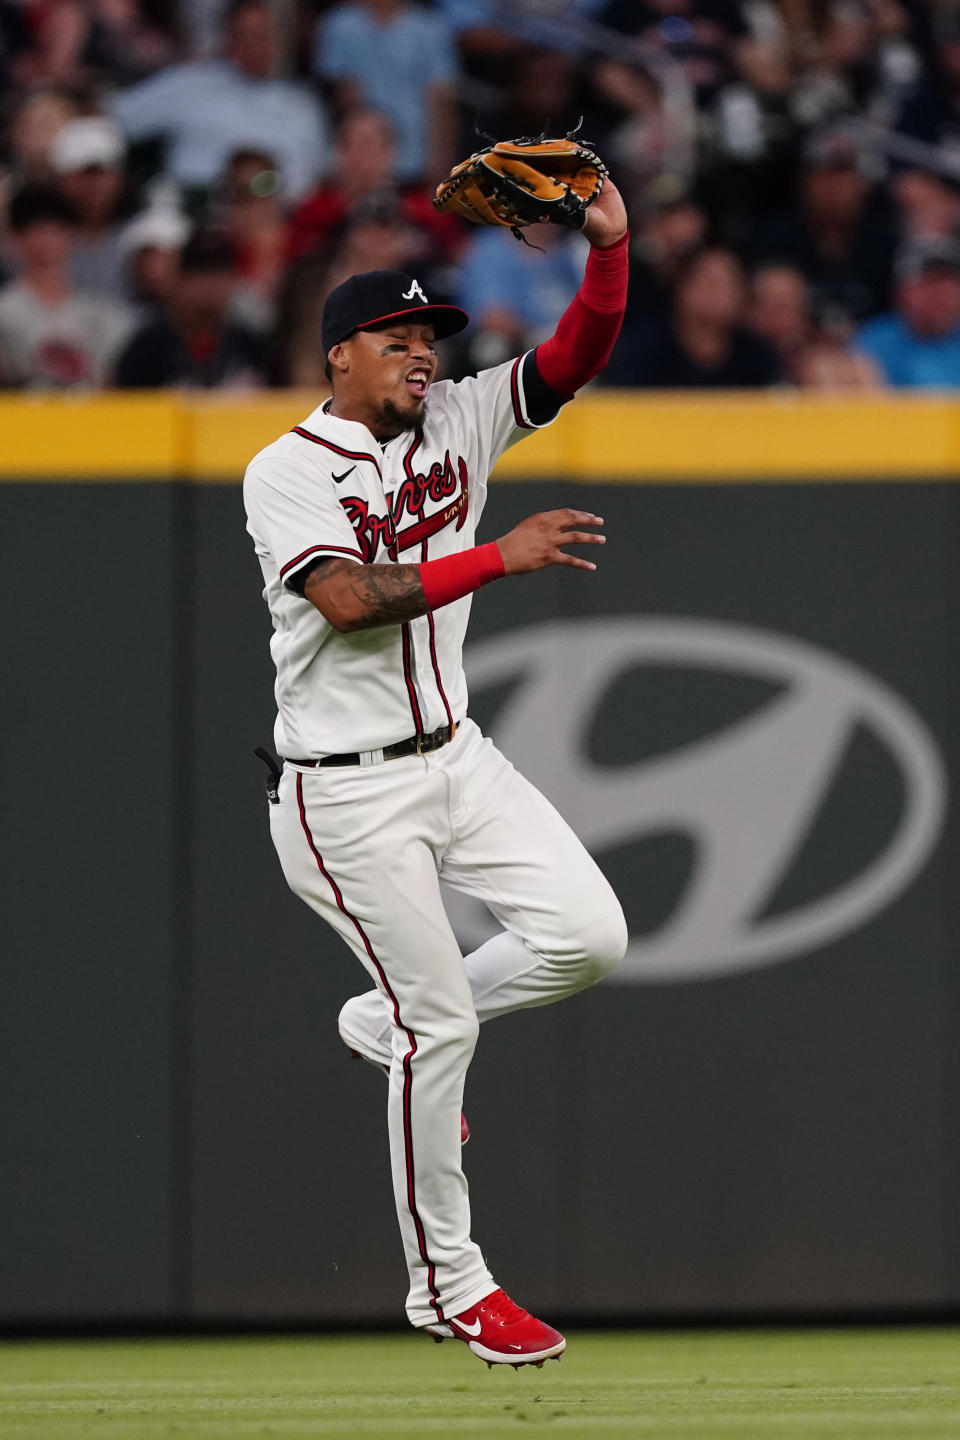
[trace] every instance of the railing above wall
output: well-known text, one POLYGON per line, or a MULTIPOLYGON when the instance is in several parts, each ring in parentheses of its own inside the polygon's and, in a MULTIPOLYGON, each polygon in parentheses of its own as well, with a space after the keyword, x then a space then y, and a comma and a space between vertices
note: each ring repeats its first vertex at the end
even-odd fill
MULTIPOLYGON (((606 391, 589 394, 566 407, 556 424, 530 436, 501 460, 495 478, 565 478, 588 481, 818 480, 882 479, 891 475, 943 480, 960 477, 960 399, 945 395, 810 396, 788 392, 703 395, 606 391)), ((239 396, 197 396, 160 392, 135 395, 0 396, 0 480, 70 480, 127 481, 177 478, 205 483, 238 483, 251 455, 310 413, 320 399, 316 392, 288 391, 239 396)))

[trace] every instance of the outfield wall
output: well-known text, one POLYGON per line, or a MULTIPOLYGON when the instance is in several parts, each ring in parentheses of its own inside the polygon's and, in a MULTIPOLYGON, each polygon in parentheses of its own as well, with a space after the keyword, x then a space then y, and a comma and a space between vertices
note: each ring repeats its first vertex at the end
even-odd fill
MULTIPOLYGON (((491 587, 475 601, 468 658, 473 714, 574 822, 614 882, 631 922, 631 950, 620 975, 578 1000, 485 1028, 466 1091, 473 1136, 466 1156, 478 1239, 504 1284, 548 1315, 628 1316, 933 1310, 960 1305, 960 1109, 957 849, 948 778, 956 766, 960 407, 942 399, 645 398, 603 395, 582 400, 501 464, 482 529, 491 538, 528 512, 574 501, 584 480, 609 537, 596 575, 550 572, 491 587)), ((269 629, 237 484, 245 457, 312 408, 314 396, 197 400, 167 397, 0 401, 0 493, 7 591, 3 707, 4 1044, 0 1049, 0 1132, 9 1180, 0 1193, 0 1322, 397 1319, 405 1287, 390 1196, 380 1077, 344 1057, 334 1017, 364 976, 347 952, 285 888, 269 843, 257 744, 269 743, 272 719, 269 629)), ((465 946, 483 938, 484 916, 458 905, 453 914, 465 946)))

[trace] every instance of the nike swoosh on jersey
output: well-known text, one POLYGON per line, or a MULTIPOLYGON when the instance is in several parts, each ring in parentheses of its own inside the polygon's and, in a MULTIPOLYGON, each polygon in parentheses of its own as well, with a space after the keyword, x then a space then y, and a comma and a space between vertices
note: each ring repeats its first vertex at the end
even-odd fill
POLYGON ((343 481, 355 470, 356 466, 352 466, 340 475, 332 474, 332 478, 335 483, 343 481))
POLYGON ((471 1325, 456 1319, 451 1319, 449 1323, 456 1326, 470 1336, 478 1336, 481 1332, 482 1326, 479 1319, 475 1320, 471 1325))

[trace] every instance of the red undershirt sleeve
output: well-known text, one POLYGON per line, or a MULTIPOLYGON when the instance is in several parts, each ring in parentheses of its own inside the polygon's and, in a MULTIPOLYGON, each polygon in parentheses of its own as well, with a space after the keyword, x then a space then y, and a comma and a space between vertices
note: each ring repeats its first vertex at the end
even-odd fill
POLYGON ((621 327, 626 304, 629 257, 629 234, 607 248, 591 247, 580 289, 558 323, 555 334, 534 351, 536 368, 545 385, 556 395, 568 399, 605 367, 621 327))

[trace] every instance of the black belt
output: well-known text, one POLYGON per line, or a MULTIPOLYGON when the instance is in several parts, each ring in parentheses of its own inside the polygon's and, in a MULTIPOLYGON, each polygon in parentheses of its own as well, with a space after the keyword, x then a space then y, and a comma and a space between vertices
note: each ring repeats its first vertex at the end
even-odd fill
MULTIPOLYGON (((452 740, 457 728, 455 724, 440 727, 430 734, 420 734, 381 748, 384 760, 403 757, 410 755, 427 753, 441 748, 452 740)), ((284 757, 287 763, 297 767, 313 768, 360 765, 362 756, 356 752, 347 753, 327 755, 321 758, 311 758, 303 759, 284 757)))

